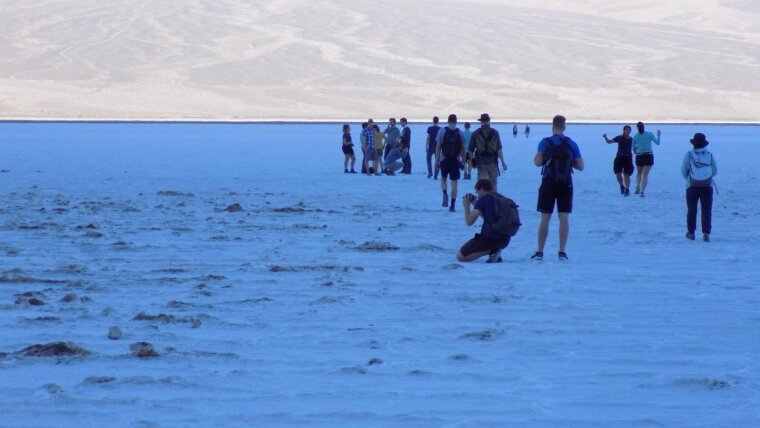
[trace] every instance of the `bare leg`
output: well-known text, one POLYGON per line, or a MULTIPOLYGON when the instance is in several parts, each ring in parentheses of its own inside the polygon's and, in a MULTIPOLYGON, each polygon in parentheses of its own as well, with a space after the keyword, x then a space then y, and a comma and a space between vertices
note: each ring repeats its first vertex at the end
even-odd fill
POLYGON ((456 199, 457 195, 458 185, 458 181, 456 180, 452 180, 451 183, 451 196, 450 194, 451 199, 456 199))
POLYGON ((351 155, 350 157, 351 161, 351 169, 353 172, 355 165, 356 159, 355 155, 351 155))
POLYGON ((636 188, 640 190, 641 186, 642 177, 642 173, 643 167, 639 166, 637 166, 636 184, 636 188))
POLYGON ((648 175, 652 167, 653 166, 650 165, 642 167, 641 192, 642 193, 644 193, 648 183, 648 175))
POLYGON ((568 240, 569 232, 569 213, 558 212, 558 215, 560 224, 559 231, 559 236, 560 240, 559 251, 561 252, 565 252, 566 245, 568 240))
POLYGON ((348 164, 350 156, 350 155, 345 154, 347 155, 344 155, 344 170, 347 170, 348 168, 348 164))
POLYGON ((619 185, 625 185, 623 184, 624 182, 622 173, 616 173, 616 178, 619 185))
POLYGON ((625 175, 624 180, 625 184, 624 184, 627 189, 631 186, 630 185, 631 177, 629 175, 625 175))
POLYGON ((445 177, 441 177, 441 189, 443 192, 447 192, 447 180, 445 177))
POLYGON ((478 259, 484 256, 490 255, 490 251, 486 251, 484 252, 478 252, 471 254, 467 256, 463 256, 461 252, 457 252, 457 260, 461 262, 470 262, 478 259))
POLYGON ((548 236, 549 226, 549 222, 551 218, 552 214, 550 213, 541 213, 541 217, 539 226, 538 231, 538 247, 537 251, 543 252, 546 240, 548 236))

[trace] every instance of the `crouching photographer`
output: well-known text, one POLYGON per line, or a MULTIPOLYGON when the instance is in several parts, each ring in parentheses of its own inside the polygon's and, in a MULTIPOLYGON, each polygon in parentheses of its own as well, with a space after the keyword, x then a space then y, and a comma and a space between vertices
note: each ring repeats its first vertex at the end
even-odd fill
POLYGON ((520 226, 517 206, 512 200, 493 191, 493 186, 489 179, 479 179, 475 185, 477 196, 469 193, 463 197, 465 221, 468 226, 473 225, 479 217, 483 218, 481 231, 461 247, 457 255, 457 259, 462 262, 469 262, 488 255, 487 263, 496 263, 502 261, 501 252, 509 243, 512 236, 516 233, 520 226))

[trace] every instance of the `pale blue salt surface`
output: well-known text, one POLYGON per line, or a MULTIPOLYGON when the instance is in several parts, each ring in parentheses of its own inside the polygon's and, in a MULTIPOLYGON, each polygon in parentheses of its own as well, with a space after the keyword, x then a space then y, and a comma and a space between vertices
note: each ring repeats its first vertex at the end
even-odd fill
MULTIPOLYGON (((553 220, 544 263, 528 260, 536 245, 538 169, 531 164, 538 140, 548 133, 548 125, 532 125, 531 137, 512 139, 511 124, 499 125, 510 170, 500 178, 500 189, 520 204, 524 224, 498 265, 457 264, 454 253, 478 228, 465 226, 460 202, 455 215, 440 207, 439 184, 426 178, 423 125, 413 125, 413 176, 375 177, 343 174, 340 124, 120 124, 0 123, 0 228, 0 351, 9 354, 0 359, 0 426, 514 426, 537 427, 682 426, 760 426, 760 288, 758 284, 759 180, 756 158, 757 126, 648 125, 663 132, 646 198, 621 197, 611 169, 616 147, 605 144, 600 134, 618 135, 623 125, 571 125, 566 133, 579 143, 587 168, 576 176, 568 263, 557 262, 557 223, 553 220), (684 183, 678 171, 690 137, 697 131, 706 133, 720 166, 712 243, 685 241, 684 183), (67 340, 94 352, 85 358, 30 358, 13 354, 29 345, 67 340), (150 342, 162 356, 143 360, 132 357, 128 345, 140 341, 150 342), (366 242, 389 243, 399 250, 368 252, 357 248, 366 242), (138 313, 174 315, 170 322, 132 320, 138 313), (106 338, 109 326, 119 326, 125 334, 119 341, 106 338), (36 292, 45 306, 26 305, 25 292, 36 292), (240 214, 222 211, 233 202, 243 205, 240 214), (96 376, 111 377, 103 384, 84 380, 96 376), (60 302, 69 292, 78 295, 74 302, 60 302)), ((475 181, 461 181, 460 197, 475 181)), ((358 146, 358 124, 351 125, 358 146)))

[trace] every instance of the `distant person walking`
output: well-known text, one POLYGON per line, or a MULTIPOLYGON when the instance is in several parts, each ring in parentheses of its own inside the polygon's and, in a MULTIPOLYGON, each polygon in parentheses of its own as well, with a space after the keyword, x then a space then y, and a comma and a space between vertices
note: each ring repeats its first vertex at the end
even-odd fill
POLYGON ((514 124, 512 129, 513 137, 513 138, 517 138, 518 133, 518 129, 517 124, 514 124))
POLYGON ((342 150, 344 154, 344 173, 357 173, 354 169, 356 158, 354 153, 352 140, 350 132, 350 127, 348 124, 344 124, 343 127, 342 150), (351 168, 349 172, 348 166, 350 160, 351 168))
POLYGON ((530 132, 530 127, 527 123, 524 130, 525 137, 526 139, 529 138, 530 132))
POLYGON ((470 262, 487 255, 489 256, 488 263, 502 262, 501 251, 508 246, 511 236, 499 232, 493 227, 497 220, 496 205, 496 198, 500 196, 492 189, 490 181, 486 179, 479 179, 474 186, 478 197, 468 194, 464 196, 463 201, 466 225, 470 226, 474 224, 479 217, 483 217, 481 231, 461 247, 456 258, 461 262, 470 262), (470 211, 470 204, 474 205, 470 211))
POLYGON ((630 178, 633 173, 632 145, 633 141, 631 135, 631 126, 625 125, 623 129, 623 134, 617 136, 610 140, 606 133, 602 135, 607 144, 618 143, 617 154, 613 162, 613 171, 616 176, 620 189, 622 195, 629 196, 630 178))
POLYGON ((493 191, 498 191, 497 180, 499 174, 499 160, 505 172, 508 166, 504 160, 502 145, 498 131, 490 126, 490 117, 488 113, 483 113, 478 120, 482 126, 474 132, 468 146, 468 150, 477 168, 477 180, 486 179, 490 181, 493 191))
POLYGON ((690 141, 694 148, 687 152, 683 159, 681 167, 681 174, 687 181, 686 197, 687 209, 687 228, 686 239, 695 240, 696 222, 698 203, 701 207, 701 225, 704 241, 709 243, 712 226, 713 178, 718 172, 717 163, 712 153, 705 148, 709 143, 703 133, 696 133, 690 141))
POLYGON ((361 143, 363 154, 364 152, 362 173, 366 174, 370 174, 369 166, 369 162, 377 162, 377 153, 375 149, 375 140, 374 123, 373 119, 369 119, 366 123, 366 128, 363 123, 363 129, 360 135, 361 143))
POLYGON ((650 132, 646 131, 644 123, 638 121, 637 126, 638 133, 633 136, 633 150, 636 156, 636 162, 637 172, 635 193, 641 197, 645 197, 645 192, 648 182, 648 175, 654 164, 654 155, 652 149, 652 142, 660 146, 660 137, 661 133, 659 129, 656 136, 650 132))
POLYGON ((436 139, 437 143, 436 148, 436 164, 440 166, 441 178, 441 188, 443 195, 442 207, 449 207, 449 211, 454 212, 457 193, 457 183, 460 177, 460 168, 463 169, 462 159, 464 159, 464 136, 461 130, 457 126, 457 117, 454 113, 448 116, 447 127, 440 130, 436 139), (451 200, 449 205, 447 189, 447 177, 451 182, 451 200))
POLYGON ((383 160, 387 156, 390 151, 400 139, 400 130, 396 126, 396 118, 390 118, 387 126, 383 133, 385 136, 385 144, 383 156, 383 160))
POLYGON ((410 152, 411 136, 411 130, 408 125, 406 118, 401 118, 400 121, 401 126, 402 126, 400 139, 401 143, 402 151, 404 155, 403 160, 403 165, 402 174, 411 174, 412 164, 410 152))
POLYGON ((434 166, 432 161, 435 155, 438 133, 440 132, 439 119, 436 115, 433 119, 433 125, 427 128, 426 149, 428 173, 427 177, 437 179, 439 169, 437 164, 434 166), (435 176, 433 173, 433 167, 435 167, 435 176))
MULTIPOLYGON (((471 180, 472 158, 471 153, 468 148, 465 154, 465 165, 464 180, 471 180)), ((470 122, 465 122, 464 129, 463 133, 465 138, 465 147, 469 147, 470 142, 473 132, 470 130, 471 126, 470 122)))
POLYGON ((563 134, 566 128, 566 120, 564 116, 558 115, 553 118, 552 125, 553 135, 544 139, 539 143, 537 152, 534 158, 534 165, 542 167, 542 181, 539 190, 537 209, 541 214, 541 218, 538 233, 538 249, 530 259, 537 260, 543 260, 543 252, 549 229, 549 223, 556 203, 560 225, 559 230, 559 260, 567 260, 566 246, 569 234, 569 215, 572 211, 573 194, 572 169, 583 170, 584 164, 578 145, 571 139, 563 134))

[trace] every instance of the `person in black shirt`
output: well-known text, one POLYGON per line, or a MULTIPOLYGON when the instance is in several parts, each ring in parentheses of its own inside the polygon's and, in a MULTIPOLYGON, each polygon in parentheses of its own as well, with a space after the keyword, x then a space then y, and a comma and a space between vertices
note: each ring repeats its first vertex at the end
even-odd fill
POLYGON ((617 136, 612 139, 608 138, 607 134, 603 134, 604 140, 609 144, 618 143, 617 155, 613 163, 613 169, 620 187, 621 194, 625 196, 629 196, 630 178, 634 170, 632 152, 632 144, 633 140, 631 136, 631 126, 625 125, 623 129, 623 134, 617 136))
POLYGON ((354 169, 355 161, 356 161, 355 154, 353 149, 354 145, 352 142, 350 131, 350 127, 348 124, 344 124, 343 127, 342 150, 344 154, 344 173, 357 173, 354 169), (349 172, 348 166, 350 160, 351 168, 349 172))

